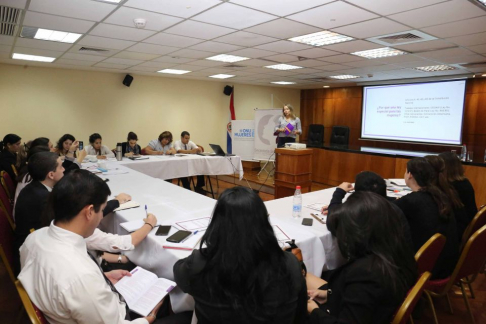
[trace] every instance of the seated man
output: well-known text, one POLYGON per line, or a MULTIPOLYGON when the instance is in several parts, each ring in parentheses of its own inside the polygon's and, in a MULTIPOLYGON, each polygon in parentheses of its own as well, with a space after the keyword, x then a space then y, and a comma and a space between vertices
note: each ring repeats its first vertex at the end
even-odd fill
POLYGON ((149 143, 144 149, 146 154, 151 155, 172 155, 176 153, 176 151, 172 145, 173 137, 170 131, 165 131, 160 134, 158 138, 151 141, 149 143))
MULTIPOLYGON (((190 154, 194 154, 202 152, 201 148, 198 147, 194 142, 190 141, 190 133, 184 130, 181 134, 181 140, 176 141, 174 144, 174 148, 177 153, 190 154)), ((197 183, 195 189, 196 192, 205 192, 201 189, 204 185, 204 175, 197 175, 197 183)), ((186 177, 181 179, 183 187, 190 190, 189 178, 186 177)))
MULTIPOLYGON (((103 273, 96 261, 88 253, 85 239, 92 235, 103 217, 103 212, 110 190, 105 182, 88 171, 76 169, 59 181, 52 191, 47 209, 53 221, 49 226, 36 231, 29 235, 20 250, 22 270, 18 277, 32 301, 44 314, 49 322, 58 323, 126 323, 130 320, 126 304, 113 285, 126 275, 130 275, 129 271, 119 270, 103 273)), ((135 323, 153 323, 161 303, 147 316, 133 321, 135 323)))

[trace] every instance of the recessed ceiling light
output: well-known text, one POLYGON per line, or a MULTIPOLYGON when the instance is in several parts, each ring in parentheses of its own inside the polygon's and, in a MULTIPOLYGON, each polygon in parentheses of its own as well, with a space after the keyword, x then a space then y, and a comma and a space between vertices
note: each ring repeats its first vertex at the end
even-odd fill
POLYGON ((354 38, 343 35, 329 31, 323 31, 319 32, 306 35, 295 37, 288 39, 290 41, 307 44, 314 46, 320 46, 334 44, 352 40, 354 38))
POLYGON ((32 55, 28 55, 24 54, 14 53, 12 57, 14 59, 25 60, 43 62, 53 62, 55 59, 56 58, 40 56, 32 55))
POLYGON ((208 77, 220 79, 225 79, 230 78, 236 76, 234 75, 220 74, 216 74, 218 75, 213 75, 208 77))
POLYGON ((479 2, 486 6, 486 0, 478 0, 479 2))
POLYGON ((412 69, 422 71, 429 72, 443 71, 450 70, 455 70, 456 68, 446 65, 434 65, 436 66, 432 66, 416 67, 412 69))
POLYGON ((384 48, 374 49, 370 50, 362 51, 360 51, 352 53, 350 54, 370 59, 387 57, 400 55, 407 54, 407 52, 387 47, 384 48))
POLYGON ((323 88, 329 88, 331 86, 323 86, 323 88))
POLYGON ((73 43, 77 41, 82 35, 82 34, 73 33, 53 30, 45 29, 34 27, 29 27, 25 26, 27 27, 23 27, 20 36, 26 38, 51 41, 66 43, 73 43))
POLYGON ((191 71, 182 70, 172 69, 162 69, 164 70, 156 71, 160 73, 175 74, 185 74, 191 72, 191 71))
POLYGON ((329 76, 329 78, 340 79, 342 80, 347 79, 351 79, 360 78, 360 76, 350 75, 338 75, 334 76, 329 76))
POLYGON ((301 67, 292 65, 284 64, 279 64, 275 65, 265 66, 265 68, 267 68, 279 70, 288 70, 299 69, 303 67, 301 67))
POLYGON ((232 55, 225 54, 222 54, 218 55, 206 58, 208 60, 219 61, 223 62, 232 63, 242 61, 250 59, 249 58, 232 55))
POLYGON ((482 74, 482 77, 486 77, 486 74, 482 74))
POLYGON ((285 85, 296 84, 296 82, 281 81, 278 81, 274 82, 269 82, 273 84, 285 85))
POLYGON ((113 4, 117 4, 121 2, 123 0, 94 0, 100 2, 104 2, 113 4))

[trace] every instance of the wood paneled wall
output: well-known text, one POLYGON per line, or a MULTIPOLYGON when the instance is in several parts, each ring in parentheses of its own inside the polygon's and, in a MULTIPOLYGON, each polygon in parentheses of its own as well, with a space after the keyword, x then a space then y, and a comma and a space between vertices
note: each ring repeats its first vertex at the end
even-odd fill
MULTIPOLYGON (((332 126, 337 125, 349 126, 350 130, 349 145, 378 147, 417 151, 435 152, 448 151, 457 147, 430 145, 359 140, 361 125, 362 87, 349 87, 347 88, 336 88, 305 90, 301 91, 301 117, 303 132, 300 141, 307 142, 308 125, 313 124, 323 124, 325 128, 324 141, 329 144, 332 126)), ((468 144, 468 150, 474 150, 474 162, 482 162, 486 147, 486 78, 467 79, 463 132, 463 143, 468 144)))

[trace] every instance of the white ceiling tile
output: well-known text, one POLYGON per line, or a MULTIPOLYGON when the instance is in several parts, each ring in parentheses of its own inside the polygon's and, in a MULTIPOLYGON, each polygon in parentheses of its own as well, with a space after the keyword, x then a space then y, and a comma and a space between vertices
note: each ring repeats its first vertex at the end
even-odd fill
POLYGON ((155 73, 159 70, 166 68, 167 67, 162 67, 158 69, 157 69, 153 67, 149 67, 138 65, 136 66, 130 67, 126 70, 135 71, 153 72, 155 73))
POLYGON ((139 67, 144 67, 151 68, 154 70, 159 70, 167 68, 174 66, 174 63, 170 63, 158 62, 150 61, 152 62, 146 62, 136 66, 139 67))
POLYGON ((467 55, 475 54, 474 53, 466 49, 458 47, 454 48, 448 49, 443 49, 434 51, 430 51, 416 54, 418 56, 429 59, 436 59, 454 56, 467 55))
POLYGON ((208 60, 195 60, 197 61, 193 61, 189 64, 194 65, 206 67, 212 67, 226 65, 229 63, 216 61, 208 60))
POLYGON ((187 20, 179 24, 164 31, 166 33, 192 37, 209 40, 218 37, 229 34, 236 31, 236 30, 224 27, 208 24, 189 20, 187 20))
POLYGON ((190 17, 196 14, 221 3, 219 0, 176 0, 178 1, 170 0, 128 0, 124 5, 125 7, 129 7, 141 9, 149 11, 155 12, 186 18, 190 17))
POLYGON ((263 11, 272 14, 279 16, 286 16, 298 12, 327 3, 334 1, 335 0, 301 0, 297 1, 293 0, 231 0, 230 2, 242 5, 243 6, 263 11))
POLYGON ((98 67, 99 67, 111 69, 125 69, 129 67, 128 65, 124 65, 118 64, 106 63, 102 62, 97 64, 93 66, 98 67))
POLYGON ((55 61, 54 64, 64 64, 68 65, 85 66, 90 66, 96 63, 94 62, 82 60, 74 60, 61 58, 55 61))
POLYGON ((198 71, 206 69, 206 67, 199 66, 195 65, 187 64, 180 64, 172 67, 170 68, 176 69, 189 71, 194 72, 194 71, 198 71))
POLYGON ((12 45, 14 41, 15 38, 11 36, 0 35, 0 44, 5 45, 12 45))
POLYGON ((369 59, 371 60, 375 60, 379 61, 383 64, 394 64, 406 62, 410 62, 418 60, 422 58, 417 55, 407 54, 403 54, 405 55, 400 55, 396 56, 388 57, 377 59, 369 59))
POLYGON ((63 59, 78 60, 80 60, 94 62, 98 62, 104 59, 105 59, 105 57, 92 55, 88 55, 72 53, 67 53, 62 56, 63 59))
POLYGON ((321 59, 321 61, 333 63, 342 63, 358 61, 363 60, 363 58, 358 57, 358 56, 346 54, 342 54, 342 55, 329 56, 321 59))
MULTIPOLYGON (((346 65, 356 67, 363 67, 370 66, 380 65, 384 64, 378 61, 379 60, 375 60, 365 59, 367 60, 363 60, 354 62, 347 62, 346 65)), ((324 59, 325 61, 325 58, 324 59)))
POLYGON ((31 0, 29 7, 29 10, 33 11, 46 13, 60 16, 69 17, 94 21, 100 21, 108 15, 112 11, 117 8, 115 5, 111 4, 94 1, 74 0, 64 1, 66 0, 31 0))
POLYGON ((221 43, 210 41, 206 41, 206 42, 194 45, 188 48, 191 49, 198 50, 216 53, 226 53, 241 49, 243 47, 234 45, 221 43))
POLYGON ((308 60, 297 61, 289 62, 288 64, 301 66, 304 67, 312 67, 316 68, 320 67, 331 64, 318 60, 306 59, 308 60))
POLYGON ((395 66, 398 66, 402 68, 412 68, 417 67, 430 66, 437 65, 439 64, 435 61, 431 60, 421 59, 422 60, 417 60, 408 62, 404 62, 394 63, 395 66))
POLYGON ((293 70, 287 71, 292 73, 292 78, 293 76, 294 75, 298 75, 296 74, 303 73, 310 74, 319 73, 323 71, 320 69, 306 68, 302 68, 304 69, 293 70))
POLYGON ((356 38, 366 38, 399 32, 409 30, 410 28, 404 25, 395 22, 385 18, 379 18, 346 26, 332 29, 334 32, 356 38))
POLYGON ((360 7, 382 15, 388 15, 404 11, 406 11, 423 7, 428 6, 437 3, 446 1, 444 0, 409 0, 405 1, 401 0, 346 0, 360 7))
POLYGON ((333 28, 354 23, 379 17, 377 15, 341 1, 337 1, 332 3, 287 17, 287 18, 326 29, 333 28))
POLYGON ((43 49, 33 48, 20 47, 16 46, 15 47, 13 51, 14 53, 25 54, 43 56, 48 57, 52 57, 56 58, 62 55, 64 53, 63 52, 47 50, 43 49))
POLYGON ((266 59, 282 63, 286 63, 295 61, 299 58, 297 56, 285 54, 279 54, 275 55, 267 56, 264 58, 266 59))
POLYGON ((339 71, 349 69, 349 66, 338 64, 334 64, 332 65, 328 65, 323 68, 326 71, 336 72, 339 71))
POLYGON ((290 20, 281 18, 246 29, 246 31, 254 33, 277 38, 286 39, 293 37, 314 33, 321 31, 321 29, 300 23, 290 20))
POLYGON ((313 48, 304 50, 298 51, 294 51, 287 54, 309 58, 317 58, 330 56, 339 54, 338 52, 332 51, 326 49, 318 48, 313 48))
POLYGON ((190 58, 186 58, 171 56, 162 56, 162 57, 155 59, 152 61, 159 62, 168 63, 179 64, 191 62, 195 60, 196 59, 190 58))
MULTIPOLYGON (((481 45, 469 46, 468 48, 474 52, 482 54, 485 54, 486 52, 486 44, 483 44, 481 45)), ((486 43, 486 39, 483 41, 486 43)))
POLYGON ((206 58, 209 57, 214 56, 214 53, 195 50, 189 49, 184 49, 171 53, 171 55, 170 56, 187 58, 200 59, 206 58))
POLYGON ((486 12, 479 10, 477 6, 467 1, 461 0, 454 0, 445 2, 418 9, 405 12, 389 16, 392 19, 402 23, 406 24, 415 28, 419 28, 441 24, 481 16, 486 14, 486 12))
POLYGON ((27 1, 28 0, 0 0, 0 5, 10 7, 22 9, 26 9, 25 8, 27 1))
POLYGON ((32 39, 18 37, 16 44, 16 46, 25 47, 44 49, 48 50, 59 51, 63 52, 68 50, 72 45, 72 44, 61 43, 59 42, 47 41, 32 39))
POLYGON ((214 68, 210 68, 199 71, 202 74, 212 75, 217 74, 232 74, 228 72, 230 72, 233 70, 229 69, 228 69, 215 67, 214 68))
POLYGON ((196 16, 191 18, 193 20, 216 24, 222 26, 238 29, 246 28, 272 20, 278 17, 258 11, 246 8, 229 3, 224 3, 220 5, 196 16))
POLYGON ((7 53, 9 53, 12 47, 11 45, 0 45, 0 52, 7 53))
POLYGON ((106 23, 125 26, 130 27, 135 27, 134 19, 142 18, 146 20, 146 24, 145 29, 150 30, 160 31, 182 21, 183 19, 152 12, 144 10, 135 9, 133 8, 121 7, 112 14, 106 19, 103 21, 106 23))
POLYGON ((246 49, 241 49, 236 51, 225 53, 226 54, 234 55, 239 56, 251 58, 258 58, 272 55, 276 54, 275 52, 267 51, 259 49, 251 48, 244 48, 246 49))
POLYGON ((252 47, 254 46, 272 42, 277 41, 278 39, 270 37, 242 31, 239 31, 232 34, 226 35, 213 40, 214 41, 236 45, 252 47))
POLYGON ((11 63, 16 60, 10 59, 10 54, 7 52, 0 52, 0 59, 4 60, 8 60, 8 61, 4 63, 11 63))
POLYGON ((288 41, 281 40, 281 41, 274 42, 257 46, 255 48, 271 51, 282 53, 287 53, 289 52, 302 50, 314 48, 313 46, 310 46, 299 43, 288 41))
POLYGON ((73 18, 69 18, 51 15, 37 12, 27 11, 24 19, 23 26, 37 27, 61 31, 71 32, 85 34, 95 23, 95 22, 77 19, 73 18))
POLYGON ((153 31, 146 30, 121 26, 107 24, 101 23, 94 28, 89 34, 92 35, 104 37, 120 39, 132 41, 140 41, 156 33, 153 31))
POLYGON ((105 60, 102 62, 107 63, 118 64, 130 66, 140 64, 144 62, 145 61, 140 60, 136 60, 119 58, 113 58, 113 57, 105 60))
POLYGON ((486 57, 482 55, 476 54, 471 55, 453 56, 441 58, 434 59, 437 61, 441 63, 450 64, 464 64, 469 63, 482 62, 486 61, 486 57))
POLYGON ((426 28, 422 28, 422 31, 437 37, 444 38, 464 35, 477 33, 486 31, 486 16, 454 22, 426 28))
POLYGON ((113 57, 120 58, 131 59, 136 60, 140 60, 144 61, 151 60, 160 56, 159 54, 150 54, 133 52, 127 51, 122 51, 124 52, 120 52, 113 57))
POLYGON ((125 40, 121 40, 108 38, 89 35, 85 35, 81 40, 76 43, 82 45, 91 46, 89 47, 105 48, 122 50, 126 48, 135 44, 135 42, 125 40))
POLYGON ((396 46, 393 47, 395 48, 412 53, 417 52, 427 51, 448 48, 453 47, 457 47, 454 44, 443 40, 433 40, 429 41, 421 42, 416 43, 396 46))
POLYGON ((377 44, 373 43, 363 40, 354 40, 356 41, 352 41, 340 43, 332 45, 326 46, 323 48, 327 49, 344 53, 353 53, 353 52, 366 50, 380 48, 384 46, 377 44))
POLYGON ((164 55, 178 50, 181 48, 167 46, 163 46, 151 44, 143 43, 139 43, 127 48, 127 51, 130 51, 144 53, 153 54, 164 55))
POLYGON ((108 57, 113 55, 119 52, 119 50, 115 49, 109 49, 101 47, 94 47, 96 48, 100 48, 104 50, 105 51, 90 51, 80 50, 83 48, 92 47, 90 46, 84 46, 80 44, 76 44, 68 51, 71 53, 87 55, 93 56, 108 57))
POLYGON ((186 47, 197 44, 203 42, 203 40, 199 39, 182 36, 175 35, 163 33, 159 33, 145 40, 143 42, 176 47, 186 47))
POLYGON ((456 44, 462 46, 467 46, 485 44, 486 42, 486 32, 481 32, 483 33, 478 33, 467 35, 466 35, 455 37, 448 38, 445 40, 456 44))

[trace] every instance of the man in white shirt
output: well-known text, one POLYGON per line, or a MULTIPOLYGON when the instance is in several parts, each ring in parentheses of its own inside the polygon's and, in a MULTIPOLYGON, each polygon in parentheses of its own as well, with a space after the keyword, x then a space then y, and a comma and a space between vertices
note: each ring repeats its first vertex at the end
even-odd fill
MULTIPOLYGON (((194 142, 190 141, 190 133, 184 130, 181 134, 181 140, 179 140, 174 143, 174 147, 177 153, 188 154, 196 154, 202 152, 202 149, 195 144, 194 142)), ((205 192, 202 188, 204 185, 204 175, 197 175, 197 183, 194 191, 205 194, 205 192)), ((191 190, 189 180, 186 176, 185 178, 180 178, 184 188, 191 190)))
MULTIPOLYGON (((103 210, 110 192, 108 186, 100 178, 85 170, 77 170, 68 174, 58 182, 51 193, 48 210, 54 220, 49 227, 42 228, 29 235, 20 249, 22 271, 18 277, 32 301, 44 314, 50 323, 130 323, 125 302, 113 285, 123 277, 131 275, 128 271, 118 270, 103 273, 97 263, 88 253, 85 239, 93 234, 103 216, 103 210)), ((147 316, 133 321, 133 323, 153 323, 161 303, 147 316)))

